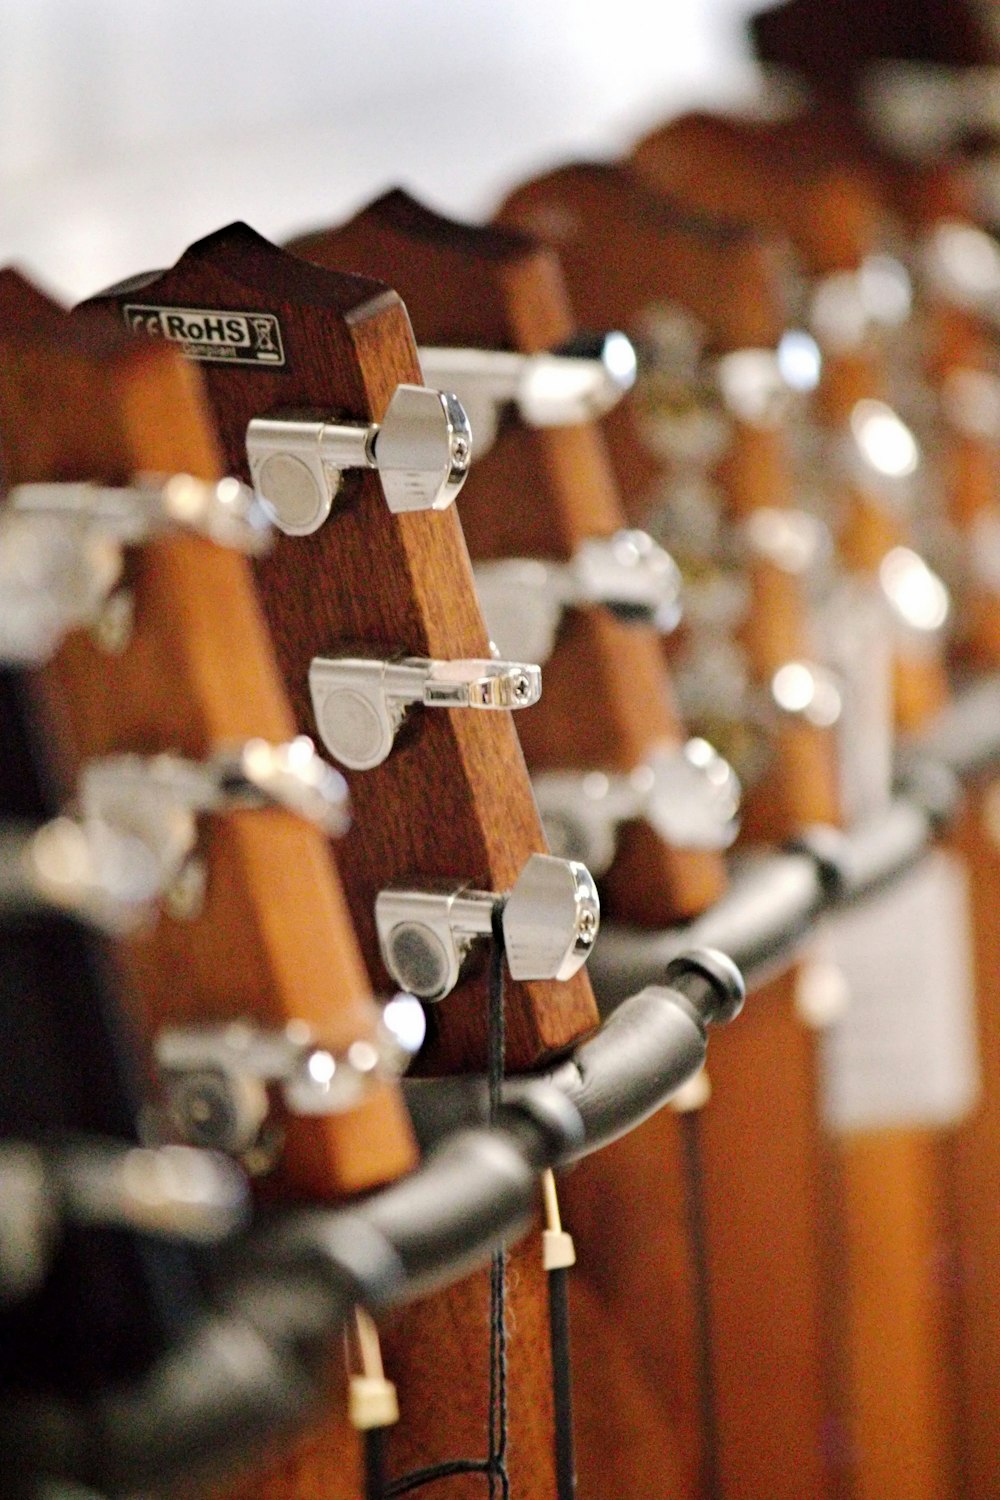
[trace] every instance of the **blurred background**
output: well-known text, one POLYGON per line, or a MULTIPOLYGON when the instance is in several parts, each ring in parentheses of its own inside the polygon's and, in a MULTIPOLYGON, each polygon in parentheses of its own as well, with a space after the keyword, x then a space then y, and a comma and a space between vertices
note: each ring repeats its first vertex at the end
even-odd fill
POLYGON ((340 219, 388 185, 403 184, 435 206, 459 216, 482 216, 518 179, 566 157, 616 154, 643 128, 697 103, 738 103, 753 95, 755 75, 745 23, 755 0, 585 0, 221 0, 0 0, 0 261, 16 261, 63 298, 77 299, 125 276, 172 262, 189 242, 237 217, 273 238, 340 219))

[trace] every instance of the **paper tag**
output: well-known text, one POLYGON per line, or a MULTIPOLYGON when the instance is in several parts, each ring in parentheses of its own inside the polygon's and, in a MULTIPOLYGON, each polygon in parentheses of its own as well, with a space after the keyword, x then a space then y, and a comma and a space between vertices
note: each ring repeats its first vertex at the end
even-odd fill
POLYGON ((975 1104, 980 1082, 966 874, 959 859, 935 850, 889 889, 832 920, 828 928, 836 959, 845 974, 850 1001, 843 1017, 822 1034, 823 1103, 826 1122, 834 1131, 845 1132, 892 1127, 949 1127, 964 1119, 975 1104))
POLYGON ((841 804, 844 817, 850 824, 882 807, 890 795, 893 775, 893 717, 892 638, 884 607, 874 590, 854 580, 844 580, 832 593, 818 613, 817 627, 823 663, 837 674, 844 706, 836 731, 841 804))

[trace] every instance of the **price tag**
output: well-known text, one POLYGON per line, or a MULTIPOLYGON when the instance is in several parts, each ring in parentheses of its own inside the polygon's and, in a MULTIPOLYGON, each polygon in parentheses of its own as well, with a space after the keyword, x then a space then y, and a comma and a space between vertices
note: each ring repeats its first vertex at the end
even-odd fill
POLYGON ((935 850, 888 890, 831 921, 828 931, 835 958, 844 974, 849 1002, 842 1017, 822 1034, 824 1114, 833 1131, 846 1132, 895 1127, 949 1127, 966 1117, 976 1102, 980 1082, 966 874, 959 859, 935 850))
POLYGON ((817 624, 821 659, 838 677, 844 707, 836 728, 842 814, 850 824, 882 807, 891 793, 893 770, 892 642, 883 604, 871 588, 855 580, 843 580, 819 610, 817 624))

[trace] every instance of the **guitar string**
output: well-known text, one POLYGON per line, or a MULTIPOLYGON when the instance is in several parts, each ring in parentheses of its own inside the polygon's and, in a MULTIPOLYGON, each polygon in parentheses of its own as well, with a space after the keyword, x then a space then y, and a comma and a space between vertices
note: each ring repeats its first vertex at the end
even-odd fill
MULTIPOLYGON (((506 1251, 496 1251, 491 1262, 488 1415, 488 1450, 485 1459, 456 1459, 414 1470, 388 1483, 380 1493, 369 1500, 390 1500, 435 1482, 461 1474, 480 1473, 487 1477, 489 1500, 510 1500, 510 1479, 507 1461, 509 1424, 507 1328, 506 1323, 506 1251)), ((492 914, 493 941, 490 952, 487 1067, 490 1124, 498 1118, 505 1069, 506 1031, 504 988, 505 947, 502 920, 504 901, 496 901, 492 914)))
POLYGON ((722 1477, 719 1462, 719 1430, 713 1356, 713 1338, 707 1229, 705 1217, 705 1187, 703 1166, 700 1109, 684 1110, 680 1116, 684 1188, 683 1192, 689 1250, 693 1261, 694 1303, 696 1346, 696 1372, 701 1431, 700 1492, 706 1500, 722 1500, 722 1477))

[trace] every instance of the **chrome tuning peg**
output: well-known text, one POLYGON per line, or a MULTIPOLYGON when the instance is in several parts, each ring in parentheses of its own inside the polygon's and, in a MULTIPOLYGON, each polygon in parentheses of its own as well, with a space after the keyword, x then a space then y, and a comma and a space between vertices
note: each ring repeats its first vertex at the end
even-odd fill
POLYGON ((309 671, 309 685, 316 724, 324 746, 335 759, 353 770, 370 769, 387 759, 407 710, 415 704, 438 708, 517 709, 533 705, 541 694, 541 673, 537 665, 489 659, 432 660, 423 658, 383 659, 344 657, 312 659, 309 671))
POLYGON ((464 409, 452 394, 404 383, 397 387, 380 424, 349 423, 278 415, 250 420, 245 442, 253 483, 270 518, 281 532, 299 536, 311 534, 327 521, 347 469, 377 469, 387 506, 392 513, 448 508, 464 484, 471 455, 471 432, 464 409))
POLYGON ((731 767, 705 740, 695 738, 682 747, 657 749, 639 766, 626 773, 564 771, 540 773, 533 778, 533 788, 549 841, 556 853, 582 860, 595 875, 602 875, 613 863, 620 829, 629 822, 644 821, 665 841, 681 849, 727 849, 738 833, 740 782, 731 767))
POLYGON ((632 344, 623 333, 611 332, 597 335, 582 335, 551 351, 529 354, 472 348, 422 347, 419 352, 424 378, 433 385, 455 391, 469 417, 477 458, 493 446, 504 407, 513 406, 524 424, 533 428, 577 425, 600 417, 613 408, 634 383, 636 375, 636 356, 632 344))
MULTIPOLYGON (((397 984, 426 1001, 440 1001, 454 988, 473 945, 491 934, 494 911, 503 897, 457 884, 446 888, 390 888, 379 893, 374 908, 382 961, 397 984)), ((530 857, 503 904, 502 923, 508 967, 514 980, 547 979, 567 980, 574 975, 588 957, 598 934, 600 909, 596 888, 587 868, 574 861, 536 854, 530 857)))
POLYGON ((992 235, 974 225, 958 220, 944 220, 936 225, 924 241, 923 270, 932 287, 937 293, 960 308, 985 318, 995 325, 1000 321, 1000 245, 992 235))
POLYGON ((308 738, 302 737, 282 746, 255 739, 220 751, 202 763, 167 754, 149 758, 125 754, 89 761, 80 776, 80 819, 61 817, 36 829, 11 829, 0 842, 0 909, 54 908, 112 931, 125 932, 143 924, 160 898, 178 918, 196 915, 204 889, 204 872, 194 857, 198 816, 243 808, 281 807, 316 824, 332 836, 343 832, 347 825, 347 792, 342 776, 320 759, 308 738))
POLYGON ((212 1026, 165 1029, 157 1037, 155 1051, 169 1122, 187 1143, 241 1157, 259 1145, 272 1110, 270 1091, 277 1089, 288 1112, 300 1116, 330 1116, 354 1110, 375 1082, 400 1076, 423 1041, 425 1023, 422 1008, 413 995, 397 995, 385 1008, 373 1038, 359 1038, 340 1053, 325 1047, 304 1022, 290 1022, 282 1031, 270 1032, 244 1021, 212 1026))
POLYGON ((571 607, 603 606, 622 619, 646 625, 668 634, 680 621, 682 585, 680 573, 669 554, 641 530, 623 530, 608 538, 595 538, 584 542, 568 564, 530 559, 508 559, 478 563, 475 568, 476 588, 490 635, 502 655, 544 663, 552 653, 562 613, 571 607))
POLYGON ((0 660, 34 664, 51 656, 69 630, 98 626, 123 572, 123 550, 174 530, 196 533, 222 545, 254 555, 265 551, 270 541, 270 524, 254 492, 234 478, 206 482, 185 474, 139 477, 133 485, 119 488, 87 483, 35 483, 16 486, 8 493, 0 522, 0 660))

